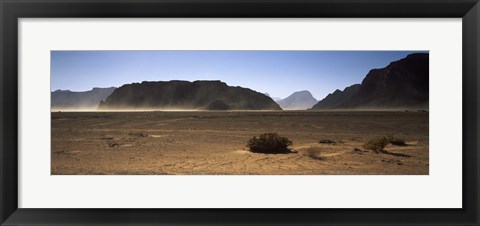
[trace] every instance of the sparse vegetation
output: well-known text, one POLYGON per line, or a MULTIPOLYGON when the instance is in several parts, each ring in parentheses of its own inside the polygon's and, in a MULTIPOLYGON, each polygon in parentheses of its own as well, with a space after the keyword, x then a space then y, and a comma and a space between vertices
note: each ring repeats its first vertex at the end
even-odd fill
POLYGON ((369 151, 364 151, 358 148, 355 148, 353 149, 354 153, 363 154, 364 152, 368 152, 369 151))
POLYGON ((392 145, 401 146, 406 146, 405 140, 401 138, 395 137, 392 135, 389 135, 385 136, 389 141, 392 145))
POLYGON ((376 153, 383 152, 381 153, 385 153, 387 152, 383 149, 389 144, 400 146, 406 146, 405 140, 401 138, 395 137, 392 135, 385 135, 387 136, 376 137, 367 141, 363 146, 363 147, 367 149, 372 150, 376 153))
POLYGON ((318 142, 324 144, 335 144, 336 142, 332 140, 328 139, 322 139, 318 142))
POLYGON ((311 158, 311 159, 318 160, 325 160, 325 157, 320 156, 320 151, 316 149, 310 148, 305 151, 304 155, 311 158))
POLYGON ((280 136, 276 133, 262 133, 258 138, 255 136, 247 142, 247 147, 253 152, 260 153, 277 154, 288 153, 292 153, 288 146, 292 145, 292 141, 285 137, 280 136))
POLYGON ((148 137, 148 134, 142 133, 129 133, 129 135, 139 137, 148 137))
POLYGON ((405 146, 408 144, 406 144, 404 139, 395 137, 392 137, 390 141, 391 144, 399 146, 405 146))
POLYGON ((363 145, 364 148, 370 150, 371 150, 378 154, 378 153, 386 151, 383 149, 390 143, 390 139, 389 138, 385 136, 380 136, 382 137, 376 137, 369 140, 365 143, 363 145))

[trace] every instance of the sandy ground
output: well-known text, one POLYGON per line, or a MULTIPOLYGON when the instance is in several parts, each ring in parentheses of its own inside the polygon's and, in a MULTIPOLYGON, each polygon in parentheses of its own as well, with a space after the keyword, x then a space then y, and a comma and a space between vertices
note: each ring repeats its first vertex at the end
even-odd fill
POLYGON ((98 174, 153 174, 157 175, 182 174, 222 175, 239 174, 289 174, 293 175, 308 174, 312 175, 403 174, 429 174, 428 112, 330 112, 308 111, 271 111, 269 112, 52 112, 52 142, 51 171, 52 175, 67 174, 93 175, 98 174), (277 132, 293 141, 292 149, 296 153, 282 154, 262 154, 249 152, 245 145, 250 138, 266 132, 277 132), (385 148, 392 154, 376 154, 363 148, 362 144, 371 137, 388 134, 406 139, 408 146, 396 146, 390 145, 385 148), (336 144, 319 144, 320 139, 332 139, 336 144), (361 151, 353 151, 358 147, 361 151))

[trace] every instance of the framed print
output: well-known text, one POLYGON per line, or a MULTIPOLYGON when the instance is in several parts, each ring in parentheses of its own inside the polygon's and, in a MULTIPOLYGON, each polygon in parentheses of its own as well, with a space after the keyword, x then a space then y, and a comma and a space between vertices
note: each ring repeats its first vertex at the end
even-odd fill
POLYGON ((145 225, 215 224, 358 225, 372 224, 387 225, 479 225, 478 165, 479 1, 336 1, 324 0, 302 1, 107 1, 70 0, 58 1, 5 1, 1 2, 1 137, 0 225, 145 225))

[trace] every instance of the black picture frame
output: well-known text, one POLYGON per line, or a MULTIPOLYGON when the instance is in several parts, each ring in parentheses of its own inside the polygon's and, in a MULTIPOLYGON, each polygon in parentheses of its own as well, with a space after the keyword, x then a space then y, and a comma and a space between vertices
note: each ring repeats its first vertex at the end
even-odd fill
POLYGON ((479 102, 480 6, 477 0, 285 0, 120 0, 116 1, 100 0, 0 0, 1 25, 0 58, 0 148, 0 225, 178 225, 421 225, 480 225, 479 210, 480 197, 479 192, 479 102), (216 18, 239 17, 257 18, 274 17, 292 18, 296 17, 395 18, 462 18, 463 75, 463 126, 463 208, 459 209, 30 209, 18 208, 18 159, 17 154, 18 142, 18 18, 74 18, 76 17, 90 18, 155 17, 211 17, 216 18))

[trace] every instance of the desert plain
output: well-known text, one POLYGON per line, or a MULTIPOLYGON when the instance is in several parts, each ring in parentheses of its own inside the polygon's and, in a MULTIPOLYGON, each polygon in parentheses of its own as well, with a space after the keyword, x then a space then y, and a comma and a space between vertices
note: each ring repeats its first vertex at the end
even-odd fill
POLYGON ((429 175, 429 127, 428 112, 420 111, 140 111, 136 112, 51 112, 51 175, 57 175, 429 175), (246 146, 248 140, 254 136, 274 131, 292 141, 290 154, 272 154, 252 153, 246 146), (388 145, 385 149, 388 153, 376 153, 361 146, 366 142, 376 136, 390 135, 404 139, 407 145, 402 146, 388 145), (334 142, 320 143, 321 140, 329 140, 334 142))

